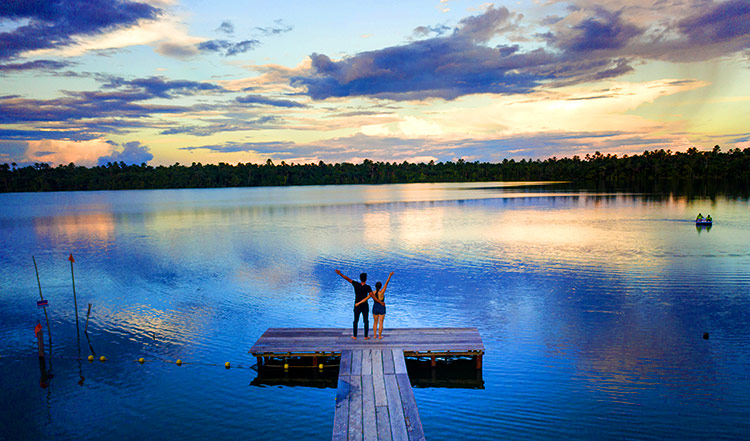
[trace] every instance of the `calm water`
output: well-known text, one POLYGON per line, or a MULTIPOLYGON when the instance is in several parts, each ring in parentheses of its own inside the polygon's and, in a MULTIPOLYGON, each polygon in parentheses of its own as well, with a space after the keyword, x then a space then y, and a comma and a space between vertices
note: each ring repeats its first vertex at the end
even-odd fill
POLYGON ((481 439, 750 439, 750 204, 747 199, 703 198, 565 190, 560 185, 524 186, 485 183, 18 194, 0 195, 0 439, 196 439, 329 439, 333 420, 335 389, 297 386, 256 386, 249 348, 267 327, 350 327, 353 290, 333 272, 338 268, 352 277, 367 270, 373 283, 393 271, 385 327, 478 326, 487 348, 481 388, 416 387, 414 391, 428 440, 481 439), (44 388, 33 329, 39 319, 46 327, 31 256, 36 257, 52 330, 51 377, 44 388), (73 254, 82 339, 76 339, 69 256, 73 254), (714 216, 714 228, 698 230, 691 221, 699 211, 714 216), (93 352, 108 358, 106 363, 79 361, 93 352), (83 333, 87 303, 93 304, 86 340, 83 333))

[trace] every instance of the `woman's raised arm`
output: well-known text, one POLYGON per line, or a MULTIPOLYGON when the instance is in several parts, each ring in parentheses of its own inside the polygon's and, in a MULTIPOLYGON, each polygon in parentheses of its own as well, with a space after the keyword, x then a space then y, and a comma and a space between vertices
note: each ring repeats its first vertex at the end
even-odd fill
POLYGON ((392 270, 389 275, 383 287, 381 292, 384 294, 386 290, 388 285, 391 278, 394 273, 392 270))

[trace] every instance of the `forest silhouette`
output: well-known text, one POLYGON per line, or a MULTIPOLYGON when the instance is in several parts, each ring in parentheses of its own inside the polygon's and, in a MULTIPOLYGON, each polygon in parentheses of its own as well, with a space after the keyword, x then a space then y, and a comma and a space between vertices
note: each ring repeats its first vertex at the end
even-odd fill
POLYGON ((78 166, 72 163, 55 167, 42 163, 19 167, 14 164, 0 164, 0 192, 27 192, 140 189, 198 188, 310 185, 509 181, 566 181, 613 186, 644 187, 669 182, 681 182, 748 186, 750 182, 750 148, 736 148, 723 153, 718 145, 708 151, 700 151, 693 147, 684 152, 674 152, 661 149, 630 156, 604 155, 598 152, 584 157, 510 160, 506 159, 499 163, 458 161, 452 162, 407 163, 363 161, 359 164, 345 163, 327 164, 321 161, 316 164, 275 164, 269 159, 265 164, 241 163, 234 165, 223 163, 161 166, 133 165, 117 162, 91 167, 78 166))

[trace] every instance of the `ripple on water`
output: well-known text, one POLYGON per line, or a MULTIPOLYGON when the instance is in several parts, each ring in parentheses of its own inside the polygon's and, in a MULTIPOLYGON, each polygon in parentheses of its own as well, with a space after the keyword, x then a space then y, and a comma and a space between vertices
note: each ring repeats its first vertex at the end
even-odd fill
POLYGON ((338 268, 354 279, 365 270, 373 283, 396 271, 387 294, 386 335, 389 327, 476 326, 488 347, 483 370, 484 389, 415 388, 418 405, 428 439, 472 439, 742 439, 750 430, 743 410, 750 408, 750 381, 746 375, 749 344, 750 228, 747 200, 653 199, 644 196, 495 188, 394 186, 156 192, 102 192, 83 203, 64 193, 44 201, 44 209, 30 208, 0 215, 0 280, 0 377, 3 393, 0 420, 22 422, 23 438, 88 439, 150 438, 161 432, 182 439, 301 439, 330 436, 336 390, 299 387, 251 387, 253 365, 248 349, 267 327, 350 327, 353 289, 332 271, 338 268), (28 253, 37 256, 53 334, 53 378, 48 389, 42 389, 31 329, 44 312, 36 308, 37 286, 28 253), (81 355, 107 355, 107 363, 79 361, 67 254, 75 252, 79 310, 93 302, 88 335, 80 339, 81 355), (697 231, 689 221, 697 207, 709 203, 723 218, 711 231, 697 231), (113 422, 112 415, 120 415, 128 424, 113 422))

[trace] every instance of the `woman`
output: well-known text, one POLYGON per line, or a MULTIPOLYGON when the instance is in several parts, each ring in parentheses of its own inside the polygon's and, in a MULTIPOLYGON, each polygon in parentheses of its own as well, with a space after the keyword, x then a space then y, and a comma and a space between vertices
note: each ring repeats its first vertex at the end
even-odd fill
POLYGON ((374 322, 373 325, 373 338, 382 339, 383 323, 386 312, 386 308, 384 300, 384 296, 389 282, 394 272, 391 271, 385 283, 381 290, 381 282, 377 282, 375 286, 375 291, 371 292, 370 295, 374 301, 372 310, 374 322), (379 334, 378 331, 378 324, 379 326, 379 334))

